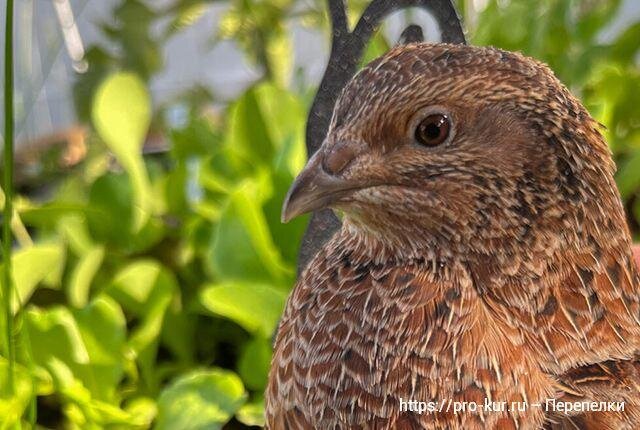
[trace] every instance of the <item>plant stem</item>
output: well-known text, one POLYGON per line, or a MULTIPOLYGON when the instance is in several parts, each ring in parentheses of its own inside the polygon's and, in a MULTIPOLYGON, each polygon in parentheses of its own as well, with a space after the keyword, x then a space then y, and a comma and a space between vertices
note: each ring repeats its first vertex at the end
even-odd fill
POLYGON ((4 177, 3 186, 5 194, 5 202, 3 214, 2 236, 3 258, 3 271, 2 278, 4 309, 6 321, 6 336, 8 360, 9 365, 7 378, 9 394, 12 395, 15 391, 14 381, 15 361, 15 351, 13 339, 13 318, 11 306, 13 289, 12 274, 12 233, 11 229, 13 213, 13 153, 14 139, 13 88, 13 0, 7 0, 6 5, 5 45, 4 60, 5 64, 4 77, 4 152, 4 177))

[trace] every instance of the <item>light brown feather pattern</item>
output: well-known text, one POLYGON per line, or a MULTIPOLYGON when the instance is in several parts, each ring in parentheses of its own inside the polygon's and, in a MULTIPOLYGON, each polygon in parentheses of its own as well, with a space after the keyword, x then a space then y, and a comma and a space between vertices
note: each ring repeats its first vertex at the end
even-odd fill
POLYGON ((640 340, 639 276, 632 257, 630 236, 613 176, 614 166, 598 125, 545 65, 520 55, 491 48, 445 45, 416 44, 394 49, 362 70, 343 91, 319 157, 327 157, 345 142, 354 142, 358 154, 339 172, 340 178, 368 184, 330 205, 345 212, 343 226, 303 272, 288 302, 279 327, 266 397, 267 429, 435 429, 640 428, 640 364, 636 361, 640 340), (624 413, 552 414, 531 406, 524 412, 453 413, 441 412, 420 414, 399 411, 399 398, 427 401, 525 401, 533 405, 549 398, 627 401, 624 413), (418 149, 411 139, 411 125, 424 109, 445 108, 455 129, 451 142, 441 148, 418 149))

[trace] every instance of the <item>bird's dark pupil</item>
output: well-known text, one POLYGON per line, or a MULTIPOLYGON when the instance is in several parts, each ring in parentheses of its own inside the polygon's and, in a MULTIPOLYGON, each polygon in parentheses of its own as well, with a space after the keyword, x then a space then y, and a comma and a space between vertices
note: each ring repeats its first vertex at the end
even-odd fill
POLYGON ((415 134, 415 138, 418 143, 429 146, 435 146, 443 142, 448 137, 450 125, 447 116, 440 114, 432 114, 423 119, 416 129, 415 134))
POLYGON ((435 139, 439 137, 440 133, 440 127, 438 124, 434 123, 431 123, 427 124, 424 130, 425 134, 425 137, 429 139, 435 139))

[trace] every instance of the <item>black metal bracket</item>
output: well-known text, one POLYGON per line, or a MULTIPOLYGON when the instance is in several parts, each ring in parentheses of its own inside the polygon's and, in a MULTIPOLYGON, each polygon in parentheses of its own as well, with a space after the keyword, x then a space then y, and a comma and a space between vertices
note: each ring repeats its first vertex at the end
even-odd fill
MULTIPOLYGON (((332 30, 332 43, 329 61, 309 113, 306 131, 306 145, 309 158, 320 147, 327 133, 334 106, 341 91, 354 75, 368 42, 386 17, 395 11, 411 7, 423 8, 431 14, 439 25, 442 42, 451 43, 466 44, 460 20, 451 0, 373 0, 364 11, 353 31, 349 32, 345 0, 327 0, 332 30)), ((331 210, 326 209, 312 214, 310 222, 304 235, 299 254, 298 271, 300 273, 309 261, 340 226, 340 221, 331 210)), ((405 29, 400 38, 399 44, 423 41, 422 27, 412 24, 405 29)))

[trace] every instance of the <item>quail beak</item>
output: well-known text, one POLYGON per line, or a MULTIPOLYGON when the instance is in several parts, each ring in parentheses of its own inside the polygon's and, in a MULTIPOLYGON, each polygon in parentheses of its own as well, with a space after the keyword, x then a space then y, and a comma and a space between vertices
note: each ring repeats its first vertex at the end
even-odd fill
POLYGON ((352 181, 337 177, 326 172, 323 168, 321 151, 317 151, 294 181, 285 198, 282 210, 281 217, 282 222, 285 223, 299 215, 328 207, 332 204, 356 190, 362 187, 352 181))

